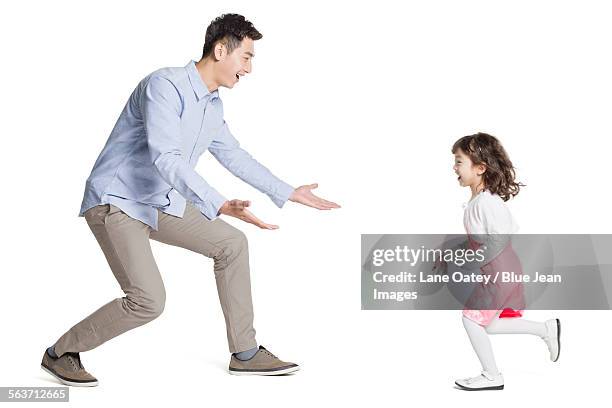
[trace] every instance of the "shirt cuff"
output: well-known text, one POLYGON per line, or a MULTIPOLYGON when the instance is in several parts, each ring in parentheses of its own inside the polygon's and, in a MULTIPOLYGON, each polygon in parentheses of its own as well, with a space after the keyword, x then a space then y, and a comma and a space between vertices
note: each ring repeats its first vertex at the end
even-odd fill
POLYGON ((215 190, 211 190, 208 195, 207 200, 199 203, 193 203, 207 219, 212 220, 218 217, 219 210, 222 206, 227 200, 226 198, 215 190))
POLYGON ((277 207, 282 208, 285 203, 293 193, 295 189, 290 185, 286 183, 281 181, 277 188, 269 196, 274 203, 277 207))

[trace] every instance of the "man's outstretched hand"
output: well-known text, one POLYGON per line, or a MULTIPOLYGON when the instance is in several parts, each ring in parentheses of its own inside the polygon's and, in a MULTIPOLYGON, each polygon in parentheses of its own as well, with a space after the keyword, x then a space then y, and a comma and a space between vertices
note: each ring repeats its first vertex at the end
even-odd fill
POLYGON ((322 210, 330 210, 336 208, 341 208, 338 204, 321 198, 313 194, 311 190, 312 190, 318 187, 317 183, 305 185, 296 188, 288 200, 295 202, 308 206, 322 210))
MULTIPOLYGON (((274 230, 279 228, 278 225, 269 224, 265 223, 252 214, 247 208, 252 204, 248 200, 246 201, 235 199, 234 200, 226 201, 219 210, 219 214, 222 214, 234 217, 246 222, 253 224, 263 229, 274 230)), ((338 204, 321 198, 313 194, 311 190, 318 187, 317 183, 301 186, 295 189, 288 200, 322 210, 330 210, 336 208, 341 208, 338 204)))
POLYGON ((246 208, 250 206, 250 201, 246 201, 235 199, 234 200, 226 201, 219 210, 219 214, 222 214, 234 217, 246 222, 253 224, 263 229, 273 230, 280 228, 276 225, 274 225, 265 223, 252 214, 252 213, 246 208))

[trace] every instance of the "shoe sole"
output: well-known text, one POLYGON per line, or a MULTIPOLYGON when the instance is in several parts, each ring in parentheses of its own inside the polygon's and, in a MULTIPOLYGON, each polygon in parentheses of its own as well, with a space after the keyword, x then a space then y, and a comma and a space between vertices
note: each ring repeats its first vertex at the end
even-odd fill
POLYGON ((241 370, 230 369, 228 370, 230 374, 240 376, 252 375, 269 376, 281 375, 290 373, 298 371, 301 368, 298 366, 293 366, 284 369, 276 370, 259 371, 241 370))
POLYGON ((556 319, 557 329, 558 330, 557 335, 558 352, 557 353, 556 359, 552 360, 553 362, 557 362, 559 358, 560 354, 561 344, 560 340, 561 332, 561 328, 560 319, 556 319))
POLYGON ((502 390, 504 389, 504 385, 495 386, 478 388, 472 388, 466 387, 456 382, 455 381, 455 385, 457 385, 461 390, 472 391, 477 391, 496 390, 502 390))
POLYGON ((41 364, 41 368, 48 373, 57 379, 62 383, 66 385, 80 387, 90 387, 97 386, 99 381, 79 382, 72 381, 55 373, 49 368, 44 365, 41 364))

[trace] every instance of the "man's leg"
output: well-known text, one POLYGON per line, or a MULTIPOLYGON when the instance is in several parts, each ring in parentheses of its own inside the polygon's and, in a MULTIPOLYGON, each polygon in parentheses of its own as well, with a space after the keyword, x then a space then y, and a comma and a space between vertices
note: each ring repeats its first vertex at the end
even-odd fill
POLYGON ((76 353, 93 349, 110 339, 131 329, 144 324, 156 318, 162 313, 165 302, 165 289, 151 250, 149 239, 150 227, 143 223, 128 216, 112 203, 94 207, 85 213, 85 219, 101 247, 113 273, 126 296, 112 300, 74 326, 57 340, 54 347, 56 355, 61 357, 64 353, 76 353))
POLYGON ((151 231, 150 238, 167 244, 184 248, 206 256, 214 260, 214 271, 218 293, 226 324, 227 336, 230 353, 236 353, 246 351, 257 347, 253 322, 254 318, 251 293, 248 246, 247 239, 242 232, 221 219, 209 220, 188 201, 183 218, 172 216, 159 211, 158 231, 151 231))
POLYGON ((237 375, 277 375, 290 373, 298 370, 299 366, 294 363, 282 361, 262 346, 257 347, 253 325, 253 309, 251 295, 248 244, 244 234, 221 219, 209 220, 191 203, 187 202, 183 218, 176 217, 159 212, 159 231, 151 231, 150 238, 168 244, 185 248, 214 259, 214 270, 218 293, 225 319, 229 349, 232 354, 229 366, 229 373, 237 375))

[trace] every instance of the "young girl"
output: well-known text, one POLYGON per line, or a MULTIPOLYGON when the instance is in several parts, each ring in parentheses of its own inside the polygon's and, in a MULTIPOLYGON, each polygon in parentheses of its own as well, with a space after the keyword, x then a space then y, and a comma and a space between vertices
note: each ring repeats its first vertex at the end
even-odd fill
MULTIPOLYGON (((517 183, 513 166, 500 142, 493 136, 483 133, 477 133, 460 139, 453 145, 452 152, 455 156, 454 170, 457 175, 460 185, 471 189, 471 199, 465 208, 464 217, 464 224, 468 238, 467 245, 474 250, 481 248, 484 253, 484 260, 478 264, 481 273, 494 275, 496 271, 512 271, 518 274, 522 274, 520 262, 510 243, 510 236, 519 228, 504 202, 519 193, 521 184, 517 183)), ((551 319, 544 322, 531 321, 520 318, 500 318, 500 314, 506 309, 514 309, 520 317, 520 310, 525 307, 521 284, 504 283, 484 284, 478 285, 466 303, 462 318, 465 329, 482 366, 482 372, 479 376, 457 380, 455 384, 463 390, 500 390, 504 388, 504 379, 497 367, 488 334, 530 334, 540 336, 549 348, 551 361, 558 361, 560 349, 560 319, 551 319)))

